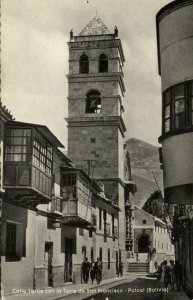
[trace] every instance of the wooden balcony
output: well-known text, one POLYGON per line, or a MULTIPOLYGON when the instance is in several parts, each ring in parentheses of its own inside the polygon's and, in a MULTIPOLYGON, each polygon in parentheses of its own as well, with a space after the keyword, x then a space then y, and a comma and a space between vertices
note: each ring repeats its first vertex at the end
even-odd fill
POLYGON ((63 215, 62 222, 71 226, 87 228, 92 228, 91 204, 91 181, 87 174, 82 170, 77 168, 71 167, 62 167, 62 180, 61 187, 62 191, 63 203, 62 211, 63 215))
POLYGON ((52 196, 52 200, 50 204, 50 206, 48 210, 49 215, 52 217, 62 217, 63 213, 62 212, 62 201, 63 201, 62 197, 58 196, 54 196, 56 195, 52 196))
POLYGON ((63 203, 63 207, 62 211, 63 215, 62 219, 62 223, 67 224, 71 226, 79 227, 88 228, 92 226, 91 209, 91 208, 77 200, 69 200, 65 201, 64 199, 63 203))
POLYGON ((49 130, 46 126, 17 122, 7 122, 6 127, 5 136, 4 167, 3 182, 6 193, 6 200, 12 203, 28 208, 35 208, 37 205, 49 203, 52 199, 51 191, 52 189, 52 175, 53 153, 53 148, 56 147, 63 146, 49 130))

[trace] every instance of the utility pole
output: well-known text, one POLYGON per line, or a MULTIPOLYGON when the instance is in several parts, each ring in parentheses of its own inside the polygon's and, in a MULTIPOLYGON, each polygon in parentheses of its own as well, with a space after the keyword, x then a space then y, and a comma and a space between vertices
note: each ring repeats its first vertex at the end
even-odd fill
MULTIPOLYGON (((91 168, 92 162, 95 162, 97 160, 86 159, 88 160, 83 160, 87 162, 88 168, 88 175, 90 178, 91 174, 91 168)), ((92 176, 93 178, 93 173, 92 176)), ((92 177, 91 179, 93 179, 92 177)))
MULTIPOLYGON (((89 159, 87 160, 83 160, 87 162, 88 166, 88 175, 91 180, 89 192, 89 197, 90 199, 92 192, 92 183, 94 170, 94 166, 93 165, 93 170, 91 175, 91 168, 92 162, 94 162, 97 160, 93 160, 89 159)), ((85 219, 87 218, 88 206, 89 204, 88 202, 87 204, 85 219)), ((89 198, 88 200, 88 201, 89 202, 89 198)))

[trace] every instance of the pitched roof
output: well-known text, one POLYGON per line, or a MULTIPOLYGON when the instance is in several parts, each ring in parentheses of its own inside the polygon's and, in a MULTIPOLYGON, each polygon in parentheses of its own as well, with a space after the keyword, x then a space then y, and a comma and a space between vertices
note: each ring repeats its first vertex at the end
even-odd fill
POLYGON ((102 21, 100 18, 96 17, 94 17, 88 24, 79 34, 79 36, 83 36, 98 35, 110 34, 110 32, 107 27, 102 21))

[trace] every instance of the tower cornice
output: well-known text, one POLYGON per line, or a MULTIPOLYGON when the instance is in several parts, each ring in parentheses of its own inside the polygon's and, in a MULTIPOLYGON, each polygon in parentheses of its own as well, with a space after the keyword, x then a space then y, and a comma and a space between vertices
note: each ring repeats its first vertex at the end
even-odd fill
POLYGON ((112 36, 112 34, 107 36, 109 36, 109 38, 108 40, 105 35, 105 38, 106 39, 101 39, 103 36, 99 39, 97 39, 101 36, 93 36, 93 39, 89 40, 88 38, 90 37, 75 37, 75 41, 68 42, 68 46, 70 50, 87 50, 91 48, 94 49, 100 49, 98 48, 102 46, 106 49, 109 48, 113 48, 117 47, 119 50, 120 55, 122 63, 122 65, 125 61, 125 59, 123 51, 122 44, 120 39, 115 39, 113 34, 112 36), (76 41, 76 38, 81 39, 76 41))
POLYGON ((92 116, 88 117, 79 117, 65 118, 68 124, 68 127, 87 127, 105 126, 118 126, 120 130, 123 137, 124 137, 124 132, 126 132, 126 127, 123 118, 120 116, 97 116, 95 117, 92 116))
POLYGON ((113 81, 118 81, 121 89, 122 95, 124 98, 124 94, 126 91, 123 79, 123 73, 121 72, 116 72, 111 73, 103 73, 85 74, 70 74, 66 75, 68 79, 68 82, 71 83, 90 82, 96 82, 113 81))

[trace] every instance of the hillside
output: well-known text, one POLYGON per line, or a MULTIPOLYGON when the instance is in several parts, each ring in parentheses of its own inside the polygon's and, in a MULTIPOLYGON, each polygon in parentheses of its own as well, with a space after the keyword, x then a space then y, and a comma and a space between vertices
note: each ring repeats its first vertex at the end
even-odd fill
POLYGON ((157 181, 161 190, 163 189, 162 171, 160 168, 159 158, 158 147, 154 146, 143 141, 136 139, 132 138, 126 141, 128 151, 130 155, 131 167, 132 177, 135 182, 137 186, 137 193, 135 194, 134 201, 137 206, 142 207, 147 198, 156 190, 157 190, 157 186, 153 176, 153 172, 154 173, 157 181))

